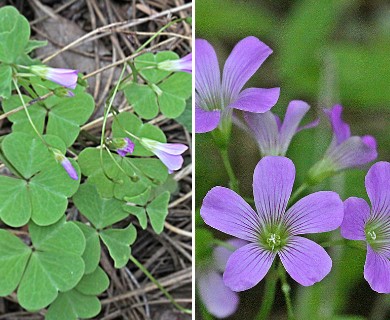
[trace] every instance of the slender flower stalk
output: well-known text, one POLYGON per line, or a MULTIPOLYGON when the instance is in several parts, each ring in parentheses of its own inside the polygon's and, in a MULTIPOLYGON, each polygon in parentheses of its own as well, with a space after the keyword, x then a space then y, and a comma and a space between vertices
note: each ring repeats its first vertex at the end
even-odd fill
POLYGON ((163 70, 175 72, 183 72, 192 73, 192 53, 191 53, 178 60, 168 60, 161 62, 157 64, 157 68, 163 70))
POLYGON ((42 65, 34 65, 29 67, 29 70, 34 74, 40 77, 54 82, 66 88, 75 89, 77 85, 78 74, 78 70, 67 69, 57 68, 52 68, 42 65))
POLYGON ((366 242, 367 246, 367 251, 366 260, 364 268, 364 277, 374 291, 381 293, 390 293, 390 187, 389 183, 390 179, 390 162, 376 162, 369 170, 366 176, 365 181, 366 190, 371 203, 371 209, 367 202, 363 199, 355 197, 348 198, 344 203, 344 219, 341 225, 341 234, 344 238, 352 240, 361 240, 366 242))
POLYGON ((249 242, 250 243, 234 252, 229 259, 224 274, 224 281, 227 286, 234 291, 242 291, 254 287, 267 274, 277 254, 285 269, 294 280, 304 286, 308 286, 320 281, 330 272, 332 264, 330 257, 323 248, 314 242, 298 235, 309 233, 315 233, 331 231, 339 227, 343 218, 343 204, 337 193, 328 191, 317 192, 301 199, 286 211, 287 206, 295 179, 295 167, 291 160, 285 157, 267 156, 262 159, 256 167, 253 180, 254 197, 257 213, 248 205, 243 198, 231 190, 223 187, 216 187, 209 191, 203 201, 200 213, 206 224, 218 230, 249 242))
POLYGON ((342 120, 342 105, 335 105, 333 108, 324 110, 332 126, 333 132, 333 139, 324 156, 323 159, 316 163, 310 170, 307 182, 309 185, 313 185, 317 184, 326 178, 331 176, 345 169, 352 168, 358 168, 376 159, 377 157, 377 148, 375 138, 369 135, 361 137, 351 135, 350 126, 342 120))
POLYGON ((196 93, 195 100, 195 132, 200 133, 212 131, 220 125, 225 125, 224 122, 231 122, 231 109, 237 109, 250 112, 261 113, 268 111, 275 105, 279 97, 280 89, 278 88, 267 89, 255 88, 242 89, 246 83, 253 75, 272 52, 270 48, 258 39, 251 36, 240 41, 234 48, 226 62, 224 67, 221 82, 221 75, 218 60, 214 49, 207 40, 197 39, 195 43, 196 50, 195 69, 196 73, 195 86, 196 93))
POLYGON ((263 113, 258 113, 244 112, 244 117, 251 133, 254 135, 260 149, 262 156, 273 155, 278 156, 276 155, 284 156, 286 153, 293 137, 297 133, 302 130, 312 128, 319 124, 319 119, 316 120, 304 126, 298 127, 301 121, 310 108, 310 107, 305 101, 294 100, 289 103, 283 123, 280 120, 275 114, 270 111, 263 113))
POLYGON ((155 154, 164 164, 168 168, 171 173, 174 171, 179 170, 182 166, 184 161, 182 155, 188 148, 185 144, 166 143, 162 143, 151 139, 145 138, 141 138, 140 141, 143 146, 148 150, 155 154))

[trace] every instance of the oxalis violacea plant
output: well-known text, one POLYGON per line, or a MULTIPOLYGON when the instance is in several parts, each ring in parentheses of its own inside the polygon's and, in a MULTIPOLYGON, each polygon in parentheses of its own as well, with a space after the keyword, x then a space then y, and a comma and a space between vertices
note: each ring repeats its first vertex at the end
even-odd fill
MULTIPOLYGON (((377 158, 376 138, 368 135, 360 137, 352 135, 350 127, 342 118, 342 105, 336 105, 323 111, 332 129, 333 137, 323 156, 308 171, 302 184, 293 189, 296 171, 294 162, 285 156, 293 137, 302 130, 314 128, 320 123, 317 119, 303 126, 299 125, 311 107, 305 101, 291 100, 286 109, 283 121, 271 109, 279 99, 279 89, 242 88, 272 52, 268 46, 255 37, 251 36, 239 41, 226 61, 221 78, 217 55, 208 40, 196 39, 196 108, 195 129, 197 133, 211 132, 210 136, 219 150, 229 179, 229 188, 217 186, 208 191, 202 202, 197 223, 196 242, 197 290, 203 319, 224 318, 235 313, 239 306, 239 292, 251 289, 261 281, 265 282, 258 313, 254 319, 269 319, 276 294, 276 285, 280 281, 286 303, 288 320, 295 319, 288 276, 302 286, 310 286, 323 280, 330 272, 334 263, 324 247, 339 245, 351 246, 367 251, 364 276, 372 289, 379 293, 390 293, 390 262, 389 258, 390 240, 390 162, 376 162, 367 172, 365 183, 371 206, 363 199, 352 197, 342 201, 337 193, 332 191, 320 191, 302 196, 311 187, 317 186, 326 179, 352 168, 362 168, 377 158), (248 138, 256 140, 261 155, 253 173, 253 197, 243 199, 227 150, 230 142, 232 122, 248 133, 248 138), (307 234, 315 234, 333 231, 340 229, 338 237, 333 238, 323 235, 327 241, 319 243, 307 238, 307 234), (206 225, 234 237, 226 242, 218 239, 206 225), (243 110, 243 121, 233 113, 233 109, 243 110), (362 241, 356 243, 349 240, 362 241)), ((245 146, 241 146, 239 151, 245 153, 245 146)))
POLYGON ((10 172, 0 176, 0 217, 3 227, 0 231, 0 297, 15 293, 20 306, 29 311, 43 311, 46 319, 65 319, 92 318, 100 312, 101 308, 98 296, 108 288, 110 279, 99 265, 102 246, 107 248, 116 268, 122 268, 130 261, 143 271, 182 312, 191 312, 178 305, 169 294, 131 254, 131 246, 137 239, 136 227, 131 223, 123 228, 113 226, 132 215, 143 229, 149 224, 158 235, 163 231, 170 195, 171 174, 183 166, 183 154, 189 148, 185 145, 167 142, 164 132, 158 127, 143 121, 153 119, 160 113, 169 118, 176 118, 182 114, 191 95, 191 54, 180 59, 176 53, 169 51, 141 53, 160 32, 183 19, 173 20, 150 38, 134 53, 139 55, 125 65, 105 105, 101 136, 83 149, 72 147, 78 138, 81 126, 87 122, 95 108, 94 98, 85 91, 87 84, 78 70, 51 68, 30 57, 30 53, 36 48, 44 46, 46 42, 30 40, 30 27, 28 21, 12 6, 0 8, 0 94, 3 112, 1 119, 7 118, 12 124, 12 131, 1 138, 0 160, 10 172), (133 109, 128 112, 119 112, 114 105, 114 99, 119 91, 123 91, 133 109), (68 202, 72 201, 83 218, 76 221, 67 214, 68 202), (109 116, 113 121, 109 136, 106 129, 109 116), (132 73, 126 74, 126 65, 131 67, 132 73))

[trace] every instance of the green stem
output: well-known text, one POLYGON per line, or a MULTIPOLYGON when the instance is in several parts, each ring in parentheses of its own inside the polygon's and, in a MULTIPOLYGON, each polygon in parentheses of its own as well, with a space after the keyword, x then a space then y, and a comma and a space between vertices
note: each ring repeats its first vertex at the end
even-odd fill
POLYGON ((292 303, 290 293, 291 289, 287 281, 286 272, 282 264, 280 262, 278 269, 279 276, 281 280, 282 290, 285 297, 288 314, 288 320, 293 320, 295 319, 293 311, 292 303))
POLYGON ((224 165, 230 181, 230 186, 232 190, 238 193, 239 193, 239 190, 238 181, 235 175, 231 164, 229 159, 228 150, 225 148, 219 148, 219 149, 224 165))
POLYGON ((297 189, 296 189, 292 195, 289 200, 289 205, 291 205, 295 203, 297 199, 301 194, 304 191, 308 188, 308 185, 305 183, 304 183, 297 189))
POLYGON ((144 266, 137 260, 134 256, 130 255, 130 260, 148 277, 160 290, 176 308, 184 313, 188 314, 192 314, 192 310, 184 308, 178 304, 165 288, 160 284, 144 266))
POLYGON ((265 285, 262 304, 261 305, 260 310, 254 319, 257 320, 265 320, 269 319, 269 315, 272 309, 272 306, 275 300, 276 286, 278 279, 278 274, 274 268, 275 267, 271 267, 271 269, 267 275, 265 281, 265 285))

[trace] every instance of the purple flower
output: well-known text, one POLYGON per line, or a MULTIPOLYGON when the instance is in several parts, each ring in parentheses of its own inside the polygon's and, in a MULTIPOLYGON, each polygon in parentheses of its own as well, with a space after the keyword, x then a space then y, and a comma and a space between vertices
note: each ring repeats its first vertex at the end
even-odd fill
POLYGON ((128 154, 129 154, 133 153, 134 149, 135 146, 133 141, 126 137, 127 138, 117 138, 113 139, 113 145, 116 149, 117 153, 121 156, 124 157, 128 154))
POLYGON ((79 180, 77 172, 68 158, 65 157, 60 151, 56 149, 52 149, 54 156, 57 161, 61 163, 62 166, 68 174, 70 178, 74 180, 79 180))
MULTIPOLYGON (((238 295, 224 284, 222 276, 228 259, 234 250, 230 250, 222 246, 217 246, 213 252, 213 264, 206 267, 200 268, 199 272, 197 272, 197 285, 200 298, 209 313, 218 318, 225 318, 235 313, 238 307, 239 299, 238 295)), ((247 242, 240 239, 232 239, 226 242, 233 247, 231 249, 237 249, 247 244, 247 242)))
POLYGON ((163 70, 177 72, 183 71, 182 72, 192 73, 192 53, 191 53, 178 60, 168 60, 158 63, 157 68, 163 70))
POLYGON ((390 190, 390 163, 386 162, 378 162, 371 167, 366 176, 365 181, 366 188, 371 204, 371 210, 366 201, 360 198, 352 197, 348 198, 344 203, 344 219, 341 225, 341 234, 344 238, 352 240, 363 240, 367 242, 367 252, 364 270, 364 277, 370 285, 372 289, 380 293, 390 293, 390 190))
POLYGON ((296 133, 304 129, 312 128, 318 125, 319 121, 318 119, 302 127, 298 127, 301 121, 310 108, 310 106, 305 102, 297 100, 289 102, 283 124, 277 116, 270 111, 263 113, 257 113, 245 112, 244 117, 251 131, 254 134, 260 149, 262 156, 273 155, 285 155, 293 137, 296 133))
POLYGON ((333 131, 333 138, 331 143, 327 150, 323 159, 314 165, 314 167, 310 169, 308 184, 316 184, 325 178, 331 176, 339 171, 349 168, 360 167, 376 159, 377 157, 377 150, 376 141, 374 137, 367 135, 362 137, 356 136, 351 136, 350 126, 342 120, 342 105, 335 105, 333 108, 324 110, 330 121, 333 131))
POLYGON ((228 261, 224 275, 224 283, 234 291, 242 291, 254 287, 266 274, 270 268, 277 254, 280 257, 282 264, 293 279, 302 285, 308 286, 322 280, 331 270, 332 262, 329 256, 323 248, 311 240, 298 236, 299 234, 326 232, 339 228, 343 218, 343 204, 337 193, 328 191, 317 192, 301 199, 286 211, 287 206, 295 179, 295 167, 291 160, 285 157, 267 156, 262 159, 255 168, 253 181, 254 197, 257 213, 248 205, 243 198, 231 190, 223 187, 216 187, 209 191, 203 202, 200 212, 205 223, 218 230, 236 237, 251 242, 233 253, 228 261))
POLYGON ((183 161, 183 157, 180 155, 183 153, 189 148, 183 144, 169 143, 163 143, 153 140, 145 138, 141 138, 140 141, 144 147, 155 154, 164 164, 168 168, 170 173, 174 171, 178 170, 182 167, 183 161))
POLYGON ((195 116, 196 132, 200 133, 212 131, 219 125, 222 114, 227 110, 236 109, 258 113, 262 113, 267 111, 276 104, 280 93, 280 88, 265 89, 257 88, 249 88, 242 91, 243 87, 265 60, 273 51, 258 39, 252 36, 243 39, 236 45, 226 62, 223 70, 222 81, 217 57, 213 47, 205 40, 201 39, 197 39, 195 44, 196 48, 196 53, 195 68, 196 72, 195 83, 196 94, 195 101, 195 116))
POLYGON ((30 71, 35 74, 43 78, 47 79, 67 88, 75 89, 77 85, 78 75, 78 70, 67 69, 55 68, 51 68, 46 66, 40 65, 34 65, 30 67, 30 71))

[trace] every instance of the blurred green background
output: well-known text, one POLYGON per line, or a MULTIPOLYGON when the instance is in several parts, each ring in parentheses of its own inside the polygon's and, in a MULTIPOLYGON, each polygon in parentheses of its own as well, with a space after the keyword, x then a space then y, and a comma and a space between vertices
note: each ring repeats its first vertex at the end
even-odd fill
MULTIPOLYGON (((340 102, 344 107, 344 120, 349 123, 354 135, 372 134, 377 140, 379 156, 378 160, 390 161, 390 2, 382 0, 300 0, 296 1, 278 0, 237 0, 196 0, 196 37, 207 39, 215 48, 222 66, 234 45, 241 39, 250 35, 256 36, 272 48, 274 52, 247 84, 248 87, 281 87, 281 95, 274 111, 283 117, 289 100, 299 99, 307 101, 312 107, 304 122, 310 121, 316 117, 322 118, 318 128, 301 132, 294 138, 287 155, 294 161, 297 171, 296 187, 300 185, 308 170, 321 156, 331 141, 331 131, 321 109, 340 102)), ((298 320, 315 319, 349 320, 368 319, 376 320, 390 319, 390 296, 374 293, 363 278, 365 252, 349 248, 335 247, 330 250, 333 261, 333 269, 323 282, 308 288, 300 287, 290 279, 296 315, 298 320)), ((228 181, 220 156, 209 134, 196 134, 196 205, 198 209, 208 190, 217 185, 228 186, 228 181)), ((240 190, 244 196, 252 197, 252 173, 261 156, 253 138, 234 127, 229 151, 233 166, 240 183, 240 190)), ((329 180, 311 192, 321 189, 337 191, 343 199, 352 196, 367 198, 364 185, 364 178, 367 170, 349 170, 329 180)), ((263 282, 255 288, 241 295, 240 310, 230 319, 252 319, 261 304, 263 282)), ((286 319, 285 302, 279 289, 270 319, 286 319)), ((222 233, 215 233, 219 238, 224 239, 222 233)), ((336 231, 331 237, 340 237, 336 231)))

